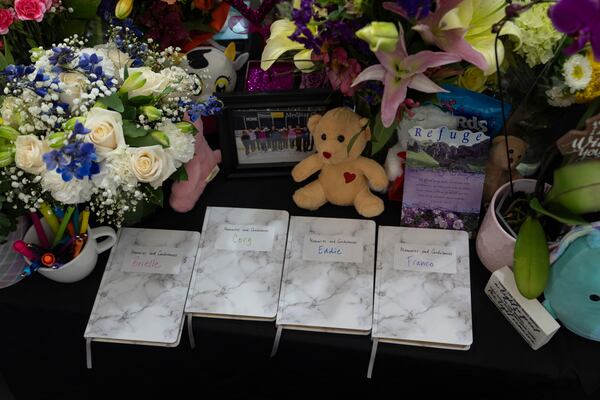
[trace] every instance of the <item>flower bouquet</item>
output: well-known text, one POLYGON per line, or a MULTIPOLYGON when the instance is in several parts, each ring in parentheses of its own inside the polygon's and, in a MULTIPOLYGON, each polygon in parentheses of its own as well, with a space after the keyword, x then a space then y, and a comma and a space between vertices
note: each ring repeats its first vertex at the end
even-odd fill
POLYGON ((4 68, 15 60, 19 63, 27 62, 29 50, 40 46, 44 47, 59 42, 69 35, 76 34, 82 35, 87 32, 90 36, 99 36, 96 30, 91 28, 96 17, 96 10, 101 0, 6 0, 0 3, 0 35, 4 35, 0 43, 0 49, 2 53, 0 57, 0 68, 4 68))
POLYGON ((230 8, 227 3, 211 0, 102 0, 98 13, 105 19, 110 21, 114 18, 123 20, 128 18, 145 31, 147 36, 155 40, 163 48, 171 46, 179 46, 188 51, 209 39, 222 28, 227 18, 230 8))
POLYGON ((196 103, 192 97, 199 87, 199 78, 177 66, 181 57, 172 47, 159 52, 151 40, 143 42, 134 31, 124 27, 112 27, 108 43, 93 48, 87 47, 85 41, 77 37, 70 38, 50 49, 40 49, 33 52, 31 65, 10 65, 0 73, 0 84, 3 89, 0 132, 0 184, 2 196, 2 212, 12 217, 34 211, 44 204, 61 206, 87 204, 97 221, 120 226, 128 215, 152 203, 162 206, 162 185, 168 178, 187 179, 183 165, 194 156, 194 122, 203 115, 210 115, 219 111, 221 103, 211 97, 204 103, 196 103))

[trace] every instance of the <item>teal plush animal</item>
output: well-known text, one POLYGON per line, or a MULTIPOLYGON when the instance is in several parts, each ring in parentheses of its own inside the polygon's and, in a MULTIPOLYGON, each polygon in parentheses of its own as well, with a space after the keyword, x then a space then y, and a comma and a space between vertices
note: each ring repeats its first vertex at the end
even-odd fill
POLYGON ((544 305, 553 316, 559 320, 568 329, 580 336, 600 342, 600 224, 596 222, 595 226, 588 226, 577 228, 564 237, 559 248, 552 254, 553 264, 551 268, 549 281, 544 293, 545 297, 544 305))

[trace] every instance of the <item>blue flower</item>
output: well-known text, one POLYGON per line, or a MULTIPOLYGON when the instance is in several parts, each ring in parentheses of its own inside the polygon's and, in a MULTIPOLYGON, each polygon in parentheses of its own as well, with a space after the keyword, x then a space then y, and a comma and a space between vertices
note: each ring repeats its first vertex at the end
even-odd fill
POLYGON ((22 65, 13 65, 11 64, 6 67, 0 74, 6 76, 9 81, 15 81, 24 77, 34 72, 35 71, 35 67, 31 65, 26 66, 22 65))
POLYGON ((188 108, 188 114, 191 121, 195 122, 202 116, 214 115, 222 111, 223 103, 214 96, 210 96, 204 103, 184 102, 179 103, 180 106, 188 108))
MULTIPOLYGON (((73 49, 66 47, 55 47, 51 49, 53 53, 48 60, 50 64, 56 67, 64 66, 68 64, 75 59, 75 55, 73 49)), ((59 71, 62 68, 58 68, 59 71)))
POLYGON ((75 135, 85 135, 91 131, 87 129, 80 122, 76 122, 74 129, 69 138, 68 143, 58 150, 53 150, 43 155, 43 161, 45 162, 47 169, 51 171, 55 170, 66 183, 74 178, 81 180, 87 177, 91 179, 92 176, 99 173, 100 169, 98 163, 96 162, 97 158, 95 146, 91 143, 85 142, 75 135))

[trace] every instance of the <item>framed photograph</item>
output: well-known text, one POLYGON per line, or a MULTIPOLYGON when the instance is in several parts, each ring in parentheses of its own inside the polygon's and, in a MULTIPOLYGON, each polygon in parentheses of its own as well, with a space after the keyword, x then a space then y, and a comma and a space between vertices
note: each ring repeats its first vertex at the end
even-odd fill
POLYGON ((340 98, 329 90, 300 90, 286 92, 236 93, 218 95, 225 105, 219 117, 219 130, 224 172, 229 177, 288 175, 292 167, 300 161, 314 153, 314 142, 307 127, 308 120, 312 114, 321 114, 340 104, 340 98))

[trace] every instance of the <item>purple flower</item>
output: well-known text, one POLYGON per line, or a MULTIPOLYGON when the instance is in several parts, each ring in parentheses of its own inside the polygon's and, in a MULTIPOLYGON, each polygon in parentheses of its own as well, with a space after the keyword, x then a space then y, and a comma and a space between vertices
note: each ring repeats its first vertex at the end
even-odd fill
POLYGON ((452 225, 452 228, 456 230, 460 230, 464 228, 464 224, 462 220, 458 219, 454 221, 452 225))
POLYGON ((447 229, 448 228, 448 224, 446 220, 440 216, 439 216, 435 218, 434 221, 439 227, 443 229, 447 229))
POLYGON ((420 19, 426 17, 430 13, 432 5, 432 0, 396 0, 395 3, 402 8, 411 19, 420 19))
POLYGON ((428 228, 429 226, 429 222, 424 220, 425 221, 423 221, 417 226, 420 228, 428 228))
POLYGON ((289 37, 289 39, 302 44, 307 49, 313 50, 316 54, 320 54, 323 43, 323 39, 320 37, 315 37, 307 26, 313 16, 313 6, 314 0, 301 0, 300 8, 292 10, 292 19, 296 26, 296 30, 289 37))
POLYGON ((553 23, 557 30, 574 38, 574 42, 565 49, 565 54, 571 55, 579 51, 589 42, 591 42, 592 49, 596 60, 600 60, 600 0, 560 0, 557 4, 550 8, 549 15, 553 23))

